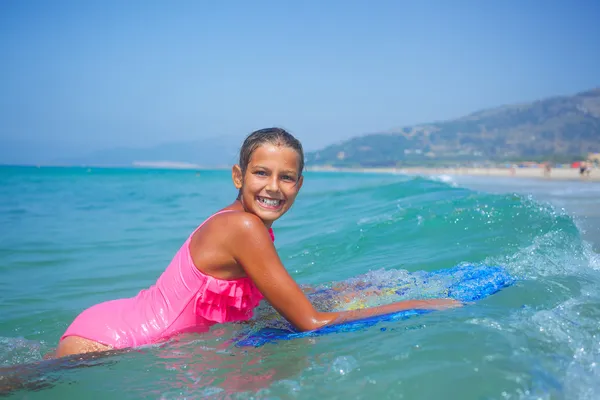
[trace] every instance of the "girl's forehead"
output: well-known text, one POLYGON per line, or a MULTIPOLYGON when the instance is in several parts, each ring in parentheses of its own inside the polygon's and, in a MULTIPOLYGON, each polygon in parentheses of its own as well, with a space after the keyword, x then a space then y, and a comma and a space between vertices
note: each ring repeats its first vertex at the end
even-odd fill
POLYGON ((251 164, 269 162, 275 162, 279 163, 292 164, 297 168, 299 165, 299 155, 296 150, 288 146, 268 144, 262 144, 255 149, 251 155, 249 162, 251 164))

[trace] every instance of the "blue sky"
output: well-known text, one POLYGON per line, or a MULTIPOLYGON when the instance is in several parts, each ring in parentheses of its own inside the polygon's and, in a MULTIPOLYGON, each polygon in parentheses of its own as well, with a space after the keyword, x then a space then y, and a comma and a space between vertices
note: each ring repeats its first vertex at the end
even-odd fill
POLYGON ((29 1, 7 0, 0 2, 0 80, 0 139, 55 143, 80 151, 121 146, 144 146, 216 136, 242 137, 252 130, 273 125, 286 127, 300 138, 309 151, 349 137, 390 128, 457 117, 483 108, 587 90, 600 84, 600 3, 596 1, 313 1, 298 2, 232 1, 29 1))

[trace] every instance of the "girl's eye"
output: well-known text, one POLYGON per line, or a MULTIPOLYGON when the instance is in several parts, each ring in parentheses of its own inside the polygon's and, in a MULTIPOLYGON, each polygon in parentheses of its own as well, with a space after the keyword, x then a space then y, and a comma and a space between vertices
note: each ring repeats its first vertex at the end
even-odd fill
POLYGON ((264 171, 256 171, 255 174, 261 176, 265 176, 266 174, 266 172, 264 171))
POLYGON ((295 179, 291 176, 287 175, 285 175, 281 177, 283 178, 281 179, 288 181, 295 181, 295 179))

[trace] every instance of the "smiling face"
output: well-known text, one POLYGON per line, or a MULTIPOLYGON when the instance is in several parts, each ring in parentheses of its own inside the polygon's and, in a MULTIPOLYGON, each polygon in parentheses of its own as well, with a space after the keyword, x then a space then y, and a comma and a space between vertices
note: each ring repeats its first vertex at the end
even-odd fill
POLYGON ((296 150, 283 145, 275 145, 267 143, 261 145, 254 150, 244 173, 239 165, 233 167, 232 175, 235 186, 240 192, 240 199, 246 211, 254 214, 261 218, 267 227, 287 212, 292 205, 302 185, 303 178, 300 174, 300 157, 296 150))

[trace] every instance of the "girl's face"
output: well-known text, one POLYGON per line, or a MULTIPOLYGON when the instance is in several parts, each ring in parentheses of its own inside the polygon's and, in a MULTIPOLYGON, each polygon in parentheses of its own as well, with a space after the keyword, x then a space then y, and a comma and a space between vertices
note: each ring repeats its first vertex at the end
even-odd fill
POLYGON ((232 175, 236 188, 241 190, 241 200, 246 211, 254 214, 261 218, 267 227, 287 212, 292 205, 303 183, 303 178, 300 174, 299 167, 299 154, 292 148, 270 144, 264 144, 256 148, 252 154, 244 176, 239 165, 234 166, 232 175))

